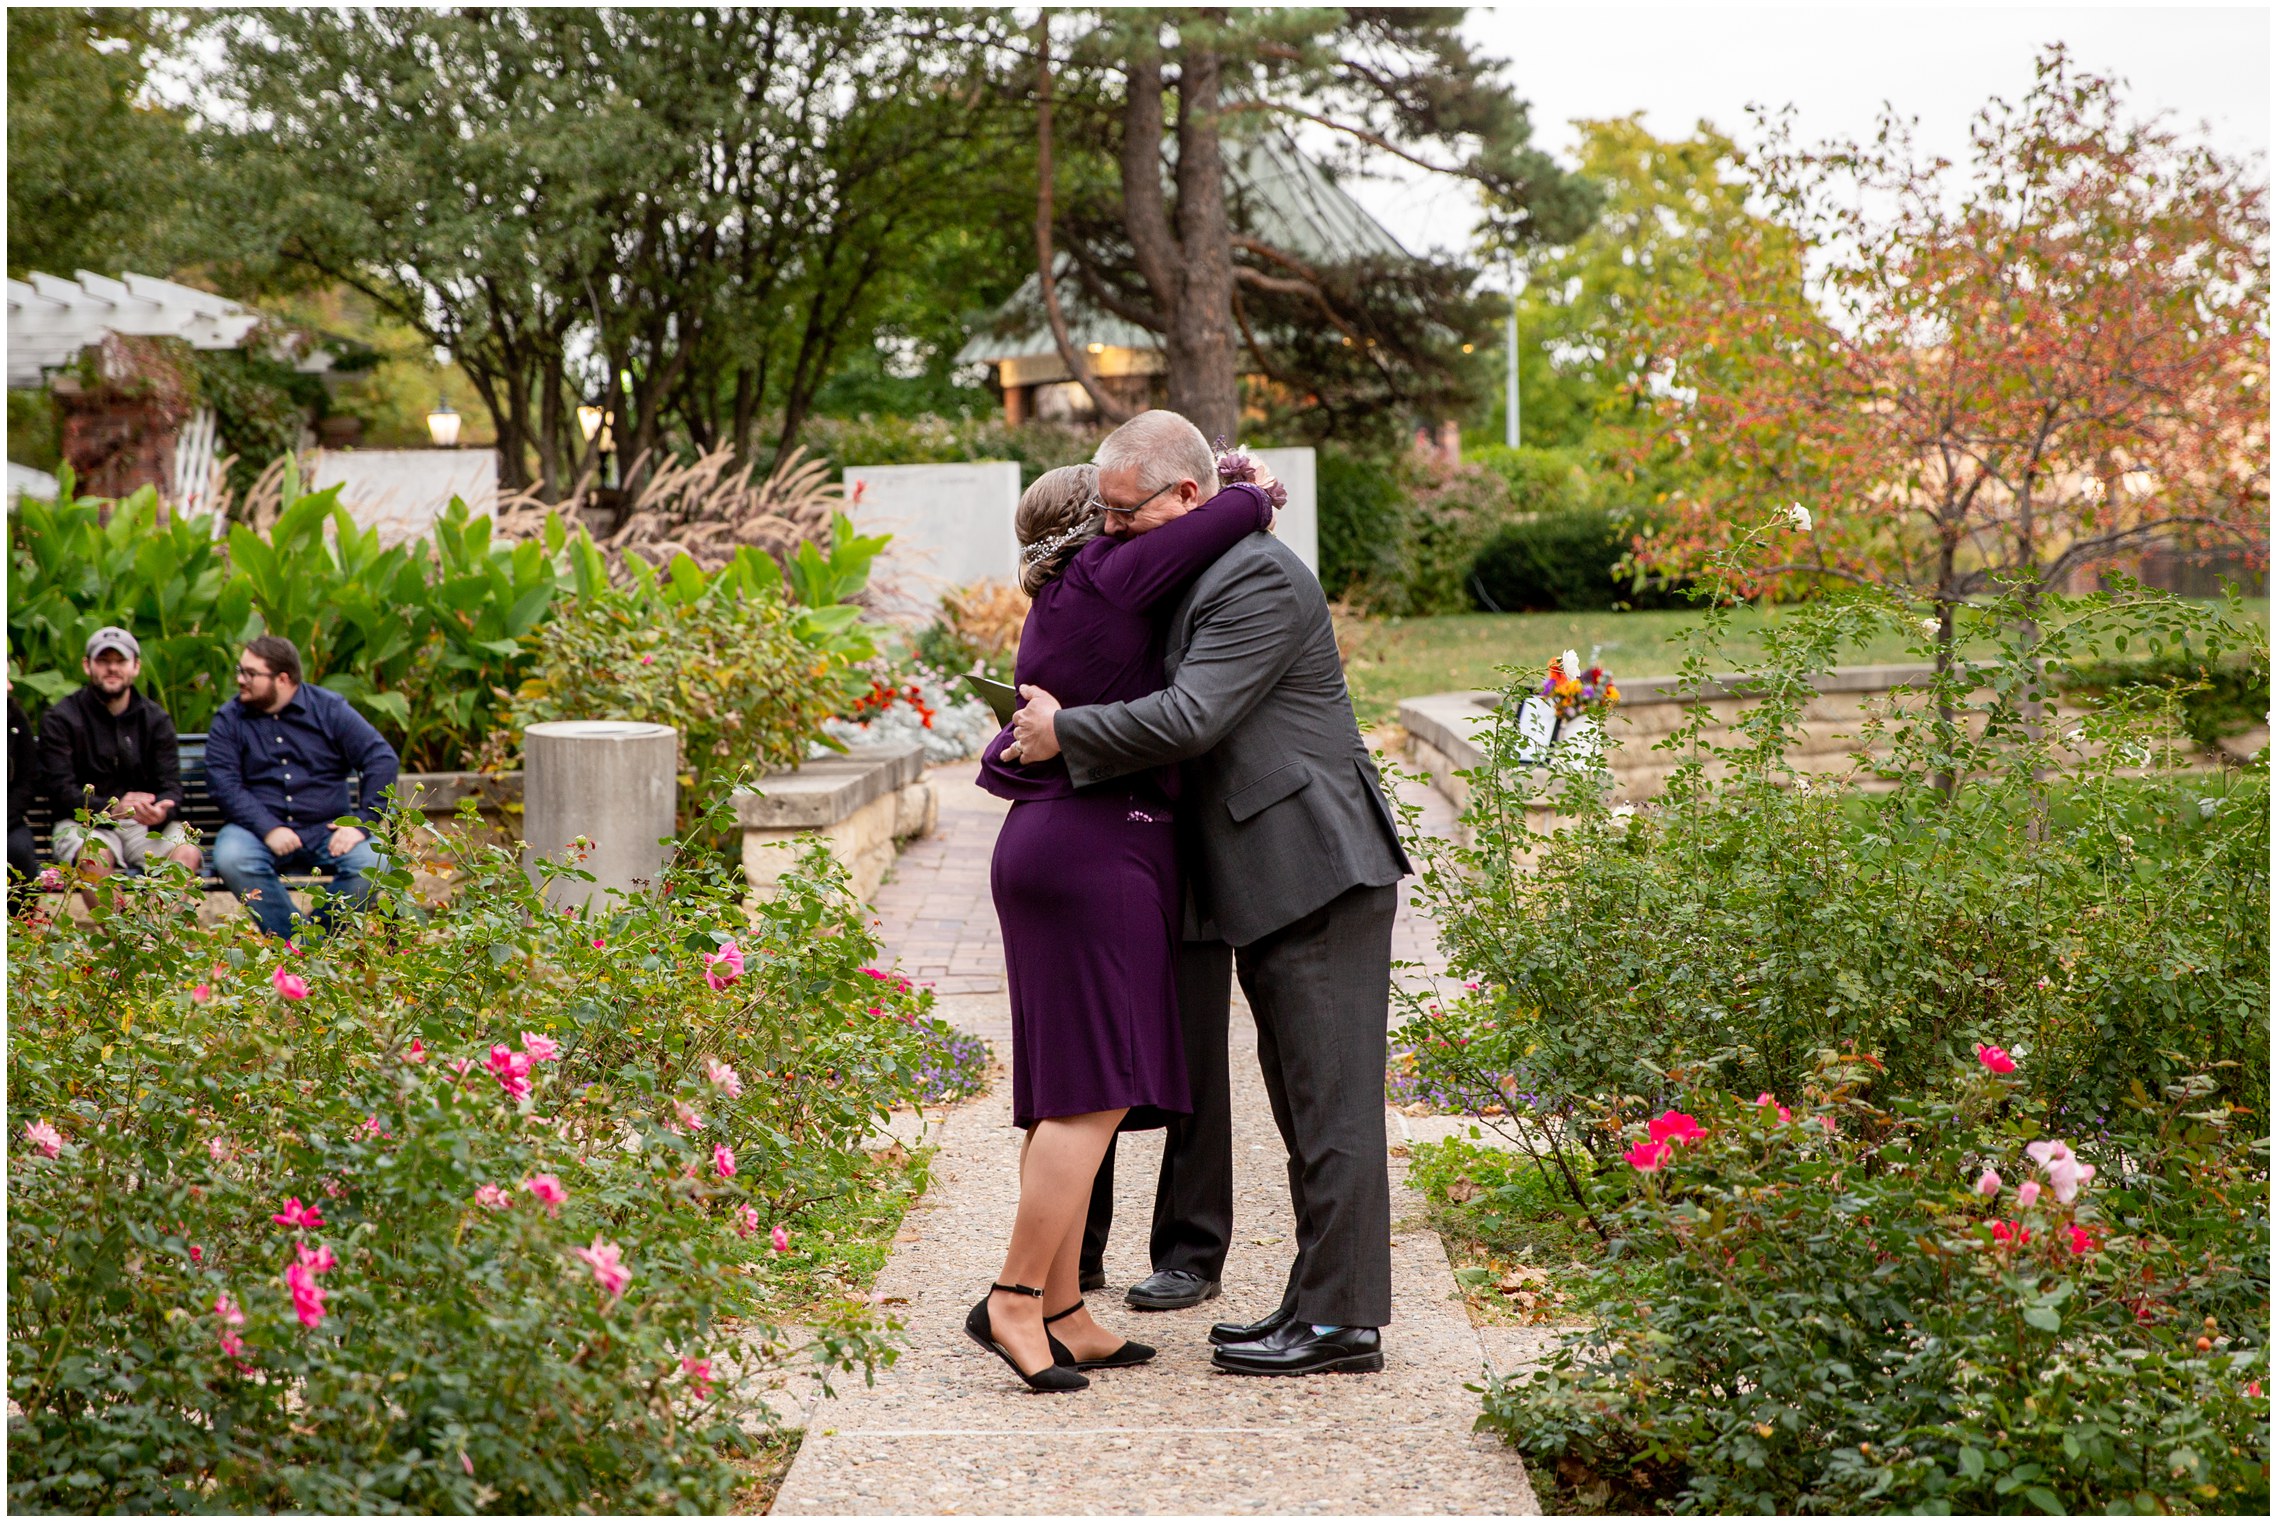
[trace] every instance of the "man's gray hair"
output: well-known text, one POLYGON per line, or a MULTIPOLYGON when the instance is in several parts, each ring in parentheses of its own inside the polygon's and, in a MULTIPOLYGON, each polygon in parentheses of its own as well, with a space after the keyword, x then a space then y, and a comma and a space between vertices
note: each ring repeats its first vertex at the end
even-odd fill
POLYGON ((1192 479, 1200 486, 1205 501, 1219 491, 1215 457, 1204 435, 1188 418, 1174 412, 1158 409, 1142 412, 1113 431, 1100 445, 1093 460, 1102 473, 1137 468, 1141 481, 1150 488, 1164 488, 1182 479, 1192 479))

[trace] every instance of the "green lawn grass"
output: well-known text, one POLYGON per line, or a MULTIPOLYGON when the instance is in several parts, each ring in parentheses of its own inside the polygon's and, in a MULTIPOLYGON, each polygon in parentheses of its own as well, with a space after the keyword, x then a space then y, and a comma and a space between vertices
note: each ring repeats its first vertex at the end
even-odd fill
MULTIPOLYGON (((1682 633, 1696 626, 1701 615, 1691 610, 1666 611, 1523 614, 1474 613, 1423 618, 1368 620, 1345 668, 1356 712, 1364 728, 1393 718, 1400 700, 1436 692, 1500 688, 1504 680, 1496 666, 1513 663, 1537 675, 1548 660, 1570 647, 1586 659, 1593 649, 1618 681, 1673 674, 1683 655, 1682 633)), ((1893 632, 1842 658, 1849 665, 1912 661, 1903 637, 1893 632)), ((1732 627, 1748 650, 1759 631, 1795 614, 1795 608, 1736 609, 1732 627)), ((2266 629, 2269 605, 2266 598, 2245 600, 2246 613, 2266 629)))

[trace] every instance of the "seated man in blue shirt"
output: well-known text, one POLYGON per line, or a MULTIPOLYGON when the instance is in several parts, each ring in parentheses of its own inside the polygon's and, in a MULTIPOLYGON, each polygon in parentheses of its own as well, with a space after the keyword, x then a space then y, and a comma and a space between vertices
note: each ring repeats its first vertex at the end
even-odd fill
POLYGON ((205 757, 209 790, 226 818, 212 849, 214 869, 268 935, 290 937, 295 913, 280 874, 313 870, 331 874, 331 893, 320 898, 315 919, 329 929, 333 902, 363 903, 375 891, 369 879, 381 860, 370 840, 385 792, 397 779, 400 759, 383 738, 344 698, 320 686, 303 685, 300 652, 282 636, 264 635, 249 642, 236 668, 237 699, 222 706, 211 723, 205 757), (360 773, 360 798, 349 798, 349 773, 360 773), (332 823, 351 812, 365 823, 362 827, 332 823))

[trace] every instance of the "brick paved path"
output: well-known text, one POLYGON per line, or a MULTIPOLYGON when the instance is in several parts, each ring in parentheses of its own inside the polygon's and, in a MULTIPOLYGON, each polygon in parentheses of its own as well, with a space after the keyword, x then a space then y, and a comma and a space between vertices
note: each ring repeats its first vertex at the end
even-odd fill
MULTIPOLYGON (((807 1406, 805 1442, 776 1502, 777 1513, 1351 1514, 1530 1513, 1538 1510, 1521 1462, 1499 1442, 1471 1432, 1482 1370, 1514 1368, 1541 1340, 1483 1336, 1470 1325, 1439 1240, 1394 1158, 1394 1325, 1386 1332, 1387 1370, 1376 1375, 1261 1381, 1214 1372, 1203 1335, 1211 1319, 1268 1311, 1285 1278, 1292 1233, 1280 1143, 1267 1111, 1246 1008, 1232 1019, 1237 1219, 1221 1300, 1184 1313, 1141 1315, 1121 1307, 1119 1290, 1147 1272, 1144 1241, 1161 1133, 1125 1137, 1116 1226, 1107 1257, 1110 1291, 1092 1298, 1104 1322, 1163 1349, 1149 1367, 1094 1374, 1091 1390, 1069 1397, 1033 1397, 962 1335, 961 1319, 998 1269, 1016 1201, 1017 1132, 1011 1129, 1006 1085, 952 1112, 928 1134, 937 1147, 928 1197, 911 1212, 875 1288, 903 1317, 909 1348, 875 1383, 807 1406)), ((875 903, 887 947, 910 975, 932 982, 948 1019, 989 1038, 1007 1058, 1008 1016, 996 922, 987 892, 988 856, 1006 807, 971 786, 969 766, 933 771, 942 792, 939 832, 906 853, 875 903)), ((1394 950, 1421 958, 1431 937, 1403 905, 1394 950)), ((1452 813, 1433 795, 1421 798, 1428 828, 1444 828, 1452 813)))

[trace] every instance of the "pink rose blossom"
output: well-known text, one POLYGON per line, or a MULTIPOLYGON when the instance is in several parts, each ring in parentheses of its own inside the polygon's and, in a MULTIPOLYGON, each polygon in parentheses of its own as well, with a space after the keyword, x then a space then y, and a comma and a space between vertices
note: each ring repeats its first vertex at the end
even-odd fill
POLYGON ((485 1069, 493 1074, 510 1097, 519 1099, 530 1093, 529 1075, 532 1069, 532 1060, 527 1054, 514 1052, 503 1044, 494 1044, 484 1065, 485 1069))
POLYGON ((2020 1247, 2029 1244, 2031 1233, 2019 1222, 1996 1221, 1992 1224, 1991 1233, 1994 1241, 2003 1245, 2012 1244, 2020 1247))
POLYGON ((346 1186, 335 1177, 325 1179, 323 1186, 326 1196, 332 1198, 338 1198, 346 1194, 346 1186))
POLYGON ((305 978, 288 970, 285 966, 281 965, 272 974, 272 983, 279 995, 288 1000, 306 999, 311 989, 305 978))
POLYGON ((1661 1141, 1650 1141, 1635 1145, 1624 1154, 1625 1161, 1640 1172, 1649 1174, 1659 1171, 1666 1163, 1674 1150, 1669 1143, 1661 1141))
POLYGON ((321 1245, 312 1251, 303 1243, 295 1243, 296 1264, 309 1268, 313 1273, 326 1273, 335 1268, 337 1261, 329 1245, 321 1245))
POLYGON ((2068 1226, 2070 1252, 2076 1256, 2097 1251, 2100 1245, 2092 1232, 2075 1223, 2068 1226))
POLYGON ((525 1031, 522 1035, 522 1050, 532 1062, 554 1061, 558 1058, 560 1049, 557 1043, 550 1038, 525 1031))
POLYGON ((747 1238, 757 1231, 759 1220, 757 1210, 753 1207, 745 1204, 734 1213, 734 1228, 739 1237, 747 1238))
POLYGON ((462 1080, 468 1071, 474 1066, 471 1060, 463 1057, 452 1061, 447 1066, 457 1078, 462 1080))
POLYGON ((549 1214, 558 1216, 560 1206, 567 1200, 566 1192, 557 1177, 549 1173, 541 1173, 532 1176, 524 1182, 523 1188, 532 1194, 547 1206, 549 1214))
POLYGON ((217 1163, 225 1160, 228 1155, 228 1145, 223 1137, 217 1136, 208 1140, 207 1146, 210 1158, 217 1163))
POLYGON ((2035 1205, 2041 1193, 2041 1187, 2037 1181, 2027 1180, 2018 1187, 2017 1195, 2019 1206, 2028 1210, 2035 1205))
POLYGON ((1988 1167, 1977 1180, 1975 1187, 1978 1194, 1988 1197, 1996 1196, 2002 1188, 2002 1179, 1998 1172, 1988 1167))
POLYGON ((730 1098, 740 1097, 743 1087, 736 1070, 731 1066, 716 1059, 707 1058, 705 1063, 707 1080, 730 1098))
POLYGON ((360 1134, 367 1138, 391 1137, 392 1134, 385 1132, 375 1114, 367 1117, 366 1121, 357 1129, 360 1134))
POLYGON ((1648 1134, 1653 1142, 1676 1142, 1689 1144, 1700 1139, 1706 1135, 1694 1116, 1671 1110, 1648 1122, 1648 1134))
POLYGON ((707 1400, 715 1378, 711 1361, 707 1359, 684 1357, 681 1362, 681 1367, 695 1388, 697 1401, 707 1400))
POLYGON ((607 945, 606 938, 596 937, 591 940, 591 945, 594 949, 599 950, 605 949, 607 945))
POLYGON ((406 1064, 416 1065, 425 1064, 429 1054, 419 1039, 415 1037, 404 1053, 402 1059, 406 1064))
POLYGON ((470 1477, 474 1475, 474 1467, 470 1457, 462 1451, 460 1458, 463 1470, 470 1477))
POLYGON ((730 1178, 736 1174, 736 1165, 733 1151, 725 1143, 715 1145, 713 1156, 714 1166, 720 1178, 730 1178))
POLYGON ((58 1156, 63 1142, 62 1136, 45 1118, 25 1124, 24 1137, 45 1156, 52 1159, 58 1156))
POLYGON ((1831 1116, 1821 1115, 1819 1119, 1824 1131, 1831 1136, 1837 1133, 1837 1124, 1831 1116))
POLYGON ((2079 1161, 2065 1142, 2043 1140, 2028 1145, 2026 1151, 2042 1168, 2059 1202, 2068 1205, 2072 1203, 2081 1187, 2095 1176, 2095 1166, 2079 1161))
POLYGON ((785 1227, 777 1223, 771 1230, 770 1239, 773 1251, 780 1253, 788 1251, 790 1244, 790 1237, 785 1227))
MULTIPOLYGON (((1772 1096, 1767 1092, 1762 1092, 1757 1098, 1756 1103, 1759 1108, 1775 1106, 1775 1102, 1772 1096)), ((1776 1105, 1776 1112, 1779 1122, 1784 1123, 1791 1121, 1791 1113, 1788 1107, 1781 1105, 1776 1105)))
POLYGON ((2244 1388, 2245 1394, 2258 1400, 2263 1394, 2260 1382, 2256 1379, 2247 1382, 2244 1388))
POLYGON ((64 879, 60 870, 53 865, 44 869, 40 875, 38 885, 41 890, 50 892, 60 890, 64 885, 64 879))
POLYGON ((1976 1049, 1977 1058, 1985 1068, 1994 1073, 2003 1075, 2013 1073, 2016 1068, 2015 1062, 2009 1053, 1997 1046, 1979 1045, 1976 1049))
POLYGON ((685 1101, 676 1099, 673 1103, 675 1116, 670 1126, 677 1133, 701 1130, 704 1124, 702 1117, 685 1101))
POLYGON ((194 1264, 202 1264, 204 1251, 201 1245, 191 1244, 188 1249, 189 1254, 194 1264))
POLYGON ((486 1183, 478 1187, 473 1198, 476 1205, 492 1210, 510 1209, 512 1197, 496 1183, 486 1183))
POLYGON ((278 1224, 301 1229, 311 1230, 324 1226, 324 1220, 315 1206, 303 1206, 298 1197, 289 1197, 282 1212, 272 1215, 272 1221, 278 1224))
POLYGON ((724 988, 741 977, 744 970, 744 955, 735 940, 729 939, 721 944, 716 952, 703 954, 706 982, 715 990, 724 988))
POLYGON ((621 1247, 605 1242, 597 1235, 591 1247, 571 1250, 574 1255, 588 1264, 595 1280, 612 1303, 619 1298, 632 1277, 632 1272, 621 1263, 621 1247))
POLYGON ((218 1296, 214 1308, 216 1315, 224 1325, 231 1327, 243 1327, 247 1319, 228 1294, 224 1292, 218 1296))
POLYGON ((301 1244, 296 1244, 295 1261, 285 1269, 285 1277, 298 1318, 304 1326, 313 1328, 321 1324, 326 1315, 325 1293, 315 1277, 334 1268, 335 1261, 328 1247, 313 1251, 301 1244))
POLYGON ((191 996, 194 1002, 202 1004, 210 1001, 212 997, 212 991, 209 983, 201 982, 193 986, 191 996))

